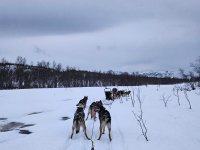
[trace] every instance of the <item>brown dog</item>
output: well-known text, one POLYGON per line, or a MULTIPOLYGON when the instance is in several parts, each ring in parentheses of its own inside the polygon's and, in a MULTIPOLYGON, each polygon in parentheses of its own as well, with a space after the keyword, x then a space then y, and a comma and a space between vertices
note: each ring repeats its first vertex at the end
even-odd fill
POLYGON ((96 105, 96 102, 93 102, 90 106, 88 110, 88 112, 86 120, 87 120, 89 115, 91 115, 91 119, 94 118, 92 119, 96 120, 96 113, 94 109, 96 105))

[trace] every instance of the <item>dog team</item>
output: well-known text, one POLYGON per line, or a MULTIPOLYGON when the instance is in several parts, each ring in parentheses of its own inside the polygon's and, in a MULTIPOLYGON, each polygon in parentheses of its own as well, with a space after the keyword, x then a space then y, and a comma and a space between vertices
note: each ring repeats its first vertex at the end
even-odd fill
MULTIPOLYGON (((109 133, 109 137, 110 141, 112 140, 111 135, 111 117, 109 111, 105 109, 101 100, 99 101, 94 102, 89 106, 88 113, 86 119, 87 120, 90 114, 92 119, 96 120, 96 113, 98 113, 99 120, 100 124, 99 131, 100 132, 99 135, 98 140, 100 140, 103 133, 104 135, 105 131, 105 127, 107 126, 109 133)), ((72 130, 71 139, 73 136, 75 130, 77 135, 78 132, 79 134, 80 128, 81 127, 82 127, 85 135, 88 140, 90 140, 90 138, 88 136, 86 131, 85 116, 84 110, 85 110, 88 98, 86 95, 84 98, 80 100, 78 104, 77 105, 76 104, 77 108, 75 112, 73 121, 72 130)))

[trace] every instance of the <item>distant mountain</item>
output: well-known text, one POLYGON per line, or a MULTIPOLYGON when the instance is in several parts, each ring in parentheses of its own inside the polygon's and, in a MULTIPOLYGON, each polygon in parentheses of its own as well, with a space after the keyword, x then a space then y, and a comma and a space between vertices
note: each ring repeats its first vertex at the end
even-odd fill
POLYGON ((181 78, 178 72, 170 71, 161 71, 157 72, 151 71, 153 72, 140 72, 139 75, 141 75, 149 77, 166 78, 181 78))

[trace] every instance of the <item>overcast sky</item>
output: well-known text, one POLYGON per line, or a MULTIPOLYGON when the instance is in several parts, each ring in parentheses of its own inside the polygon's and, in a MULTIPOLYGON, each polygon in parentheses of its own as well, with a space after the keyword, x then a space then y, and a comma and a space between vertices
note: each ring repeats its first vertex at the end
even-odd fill
POLYGON ((17 56, 22 56, 26 58, 29 64, 32 60, 35 65, 37 61, 45 60, 46 61, 55 61, 65 66, 77 67, 80 69, 94 70, 99 71, 99 70, 106 71, 108 70, 134 72, 132 71, 177 71, 179 68, 188 69, 190 63, 194 61, 200 54, 200 0, 0 0, 0 57, 5 58, 10 61, 15 62, 17 56))

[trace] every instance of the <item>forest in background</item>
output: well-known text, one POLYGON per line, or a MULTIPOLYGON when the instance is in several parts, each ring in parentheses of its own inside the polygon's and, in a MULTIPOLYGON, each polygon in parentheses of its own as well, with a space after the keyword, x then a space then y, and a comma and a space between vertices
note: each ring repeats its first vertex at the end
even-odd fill
MULTIPOLYGON (((15 63, 8 62, 4 57, 0 63, 0 89, 17 89, 40 88, 52 88, 75 87, 87 87, 110 86, 127 86, 144 85, 155 84, 153 85, 172 84, 195 81, 199 81, 199 77, 192 77, 188 78, 183 76, 183 78, 167 77, 161 78, 155 77, 151 77, 140 75, 137 73, 129 73, 125 72, 117 73, 111 70, 106 72, 96 71, 87 71, 69 67, 63 68, 61 64, 54 62, 52 63, 44 61, 39 62, 35 65, 27 64, 25 58, 18 56, 15 63)), ((183 72, 182 73, 184 76, 183 72)))

